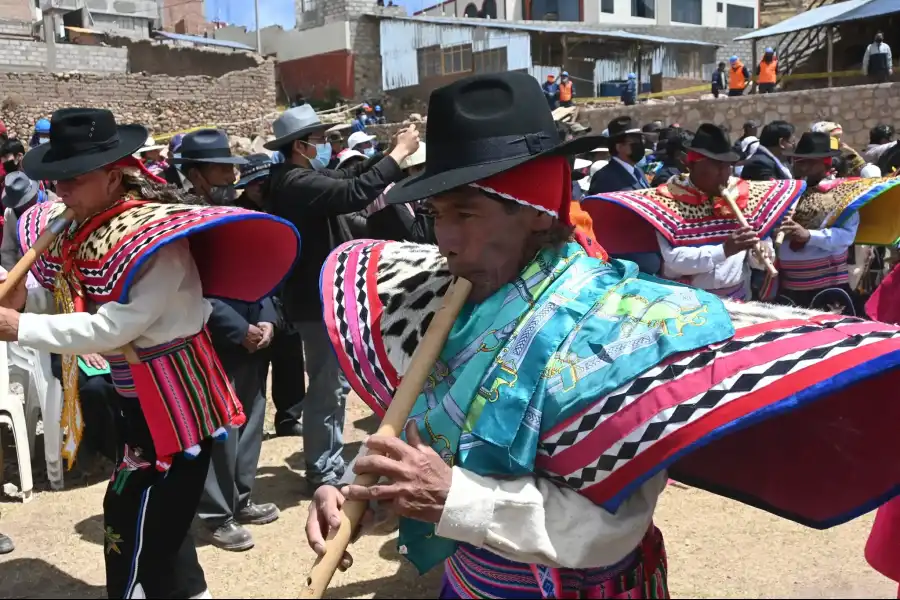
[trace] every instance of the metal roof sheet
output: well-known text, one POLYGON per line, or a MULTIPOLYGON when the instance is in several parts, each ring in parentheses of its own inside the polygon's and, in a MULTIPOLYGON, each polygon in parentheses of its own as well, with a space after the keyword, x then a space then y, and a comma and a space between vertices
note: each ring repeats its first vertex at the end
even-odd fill
POLYGON ((656 44, 670 44, 718 47, 719 44, 694 40, 669 38, 639 34, 618 30, 607 30, 585 27, 571 26, 564 22, 536 22, 508 21, 491 19, 449 17, 383 15, 382 19, 400 20, 440 25, 455 26, 480 27, 510 30, 579 35, 610 39, 616 39, 628 41, 638 41, 656 44))
POLYGON ((181 34, 164 31, 154 31, 153 35, 173 40, 191 42, 200 45, 205 45, 230 48, 235 49, 251 51, 256 51, 253 47, 242 43, 199 36, 181 34))
MULTIPOLYGON (((748 40, 770 37, 823 26, 829 24, 834 24, 834 20, 842 15, 866 5, 873 0, 848 0, 826 5, 806 11, 766 28, 757 30, 735 38, 735 41, 748 40)), ((896 0, 887 0, 893 2, 897 4, 896 0)))

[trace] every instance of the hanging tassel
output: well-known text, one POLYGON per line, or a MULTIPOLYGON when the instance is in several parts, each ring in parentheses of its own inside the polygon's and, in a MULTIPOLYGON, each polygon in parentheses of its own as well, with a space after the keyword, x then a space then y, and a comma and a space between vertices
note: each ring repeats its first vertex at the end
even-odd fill
POLYGON ((228 430, 224 427, 220 427, 213 432, 213 437, 215 441, 220 442, 227 440, 228 436, 228 430))
POLYGON ((201 447, 198 445, 194 445, 185 449, 184 452, 185 456, 189 459, 195 459, 200 455, 201 451, 201 447))

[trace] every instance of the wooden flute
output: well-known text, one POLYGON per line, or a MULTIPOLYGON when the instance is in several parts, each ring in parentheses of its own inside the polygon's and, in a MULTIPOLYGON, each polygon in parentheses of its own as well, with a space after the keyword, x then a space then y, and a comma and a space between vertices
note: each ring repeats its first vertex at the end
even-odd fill
MULTIPOLYGON (((743 227, 751 228, 748 222, 743 214, 737 204, 737 190, 733 187, 724 187, 720 195, 725 199, 739 224, 743 227)), ((778 277, 778 272, 771 260, 766 254, 760 241, 753 250, 760 261, 765 267, 768 275, 773 278, 778 277)))
POLYGON ((60 216, 53 220, 35 242, 33 246, 24 252, 23 256, 7 274, 6 280, 0 284, 0 301, 4 298, 26 278, 29 271, 39 256, 48 249, 53 242, 71 223, 74 218, 74 212, 68 207, 60 216))

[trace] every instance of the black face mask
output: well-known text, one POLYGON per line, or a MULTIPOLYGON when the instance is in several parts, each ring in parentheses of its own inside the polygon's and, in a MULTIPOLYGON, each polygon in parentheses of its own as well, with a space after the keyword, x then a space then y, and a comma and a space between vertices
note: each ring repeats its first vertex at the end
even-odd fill
POLYGON ((642 159, 644 158, 646 148, 644 142, 632 142, 630 146, 630 152, 628 157, 630 161, 636 164, 642 159))
POLYGON ((4 171, 8 174, 14 172, 18 170, 18 163, 14 159, 9 161, 4 161, 3 164, 4 171))
POLYGON ((878 36, 875 38, 875 42, 877 43, 881 43, 883 42, 883 38, 882 36, 878 36))
POLYGON ((773 55, 769 54, 764 55, 764 59, 767 63, 771 63, 773 59, 773 55))

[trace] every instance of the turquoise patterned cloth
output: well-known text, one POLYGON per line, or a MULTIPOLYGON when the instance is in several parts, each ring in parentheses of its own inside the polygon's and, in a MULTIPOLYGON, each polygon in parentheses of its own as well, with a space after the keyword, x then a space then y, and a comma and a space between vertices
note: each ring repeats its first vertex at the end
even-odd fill
MULTIPOLYGON (((726 309, 716 296, 688 287, 640 275, 635 264, 624 261, 605 262, 588 256, 578 243, 570 243, 561 249, 541 251, 516 279, 480 304, 464 307, 412 413, 423 438, 449 463, 481 475, 513 477, 531 475, 541 435, 675 353, 689 351, 730 338, 735 333, 726 309)), ((453 554, 457 542, 434 536, 435 525, 403 518, 397 544, 422 574, 453 554)))

